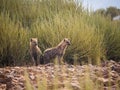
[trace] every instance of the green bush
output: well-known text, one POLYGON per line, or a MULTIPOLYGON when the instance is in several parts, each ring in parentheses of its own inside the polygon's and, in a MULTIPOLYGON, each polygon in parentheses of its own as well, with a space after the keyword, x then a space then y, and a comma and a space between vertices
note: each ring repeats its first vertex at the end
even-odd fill
POLYGON ((91 60, 93 63, 97 63, 102 59, 108 58, 109 59, 115 59, 119 60, 120 58, 120 28, 119 24, 112 21, 111 21, 109 17, 105 17, 101 15, 97 14, 92 13, 94 12, 89 12, 82 7, 82 3, 79 7, 75 2, 70 2, 63 0, 48 0, 50 1, 42 0, 44 1, 38 0, 1 0, 0 7, 0 59, 1 65, 11 65, 12 61, 14 65, 18 65, 31 62, 30 61, 29 48, 29 41, 31 37, 37 37, 39 41, 39 46, 43 52, 46 48, 47 48, 55 46, 65 37, 70 38, 72 44, 69 46, 67 50, 64 58, 68 63, 72 63, 74 62, 74 58, 77 57, 77 61, 79 62, 87 60, 91 60))

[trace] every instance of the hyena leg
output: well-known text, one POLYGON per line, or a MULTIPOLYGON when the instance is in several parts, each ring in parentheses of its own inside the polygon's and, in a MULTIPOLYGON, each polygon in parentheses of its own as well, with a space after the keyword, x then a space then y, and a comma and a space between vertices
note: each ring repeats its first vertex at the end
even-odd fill
POLYGON ((64 64, 63 57, 61 57, 61 64, 63 65, 64 64))
POLYGON ((32 60, 32 64, 35 65, 35 60, 34 55, 30 50, 30 55, 32 60))
POLYGON ((63 59, 63 57, 62 56, 58 56, 58 61, 59 65, 62 64, 64 64, 63 59))
POLYGON ((35 65, 35 61, 34 57, 32 57, 32 61, 33 65, 35 65))
POLYGON ((40 55, 37 56, 36 66, 40 64, 40 55))

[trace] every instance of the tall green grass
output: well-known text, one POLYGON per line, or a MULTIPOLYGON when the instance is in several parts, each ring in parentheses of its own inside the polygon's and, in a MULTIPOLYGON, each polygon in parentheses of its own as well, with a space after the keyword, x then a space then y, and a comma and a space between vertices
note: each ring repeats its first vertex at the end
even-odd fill
POLYGON ((83 8, 81 3, 78 7, 77 4, 73 1, 69 2, 64 0, 32 0, 1 0, 0 7, 0 60, 1 64, 8 64, 10 65, 12 61, 16 65, 22 64, 26 62, 30 62, 29 53, 29 41, 31 37, 37 37, 39 41, 39 46, 43 52, 46 48, 47 48, 55 46, 65 37, 70 38, 72 44, 68 48, 65 55, 64 59, 69 63, 73 63, 74 61, 74 56, 78 57, 77 58, 77 61, 80 62, 86 60, 90 60, 94 63, 98 63, 101 59, 109 58, 107 59, 115 59, 119 60, 120 58, 120 28, 119 24, 110 20, 109 17, 105 17, 99 14, 94 14, 93 12, 89 12, 83 8))

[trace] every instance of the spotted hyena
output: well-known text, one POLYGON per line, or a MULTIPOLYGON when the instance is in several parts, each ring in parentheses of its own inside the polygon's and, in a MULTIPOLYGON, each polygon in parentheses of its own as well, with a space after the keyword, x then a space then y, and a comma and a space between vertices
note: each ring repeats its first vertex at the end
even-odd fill
POLYGON ((34 65, 38 65, 40 61, 40 56, 41 58, 42 53, 39 47, 38 46, 38 42, 37 38, 31 38, 30 41, 30 54, 32 58, 33 63, 34 65))
POLYGON ((70 46, 70 40, 68 38, 64 38, 56 47, 50 48, 45 50, 43 54, 43 59, 45 64, 48 63, 50 63, 51 60, 57 58, 59 63, 59 64, 64 62, 62 60, 62 59, 65 53, 66 49, 68 46, 69 44, 70 46))

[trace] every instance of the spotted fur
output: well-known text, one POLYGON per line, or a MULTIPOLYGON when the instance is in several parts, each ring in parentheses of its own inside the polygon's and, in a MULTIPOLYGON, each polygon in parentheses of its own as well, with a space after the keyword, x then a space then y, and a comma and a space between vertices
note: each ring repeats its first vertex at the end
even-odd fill
POLYGON ((66 49, 68 46, 69 44, 70 46, 70 40, 68 38, 64 38, 56 47, 46 49, 44 52, 43 57, 44 63, 46 64, 51 62, 51 60, 57 58, 59 63, 59 64, 64 62, 62 60, 62 59, 65 53, 66 49))

